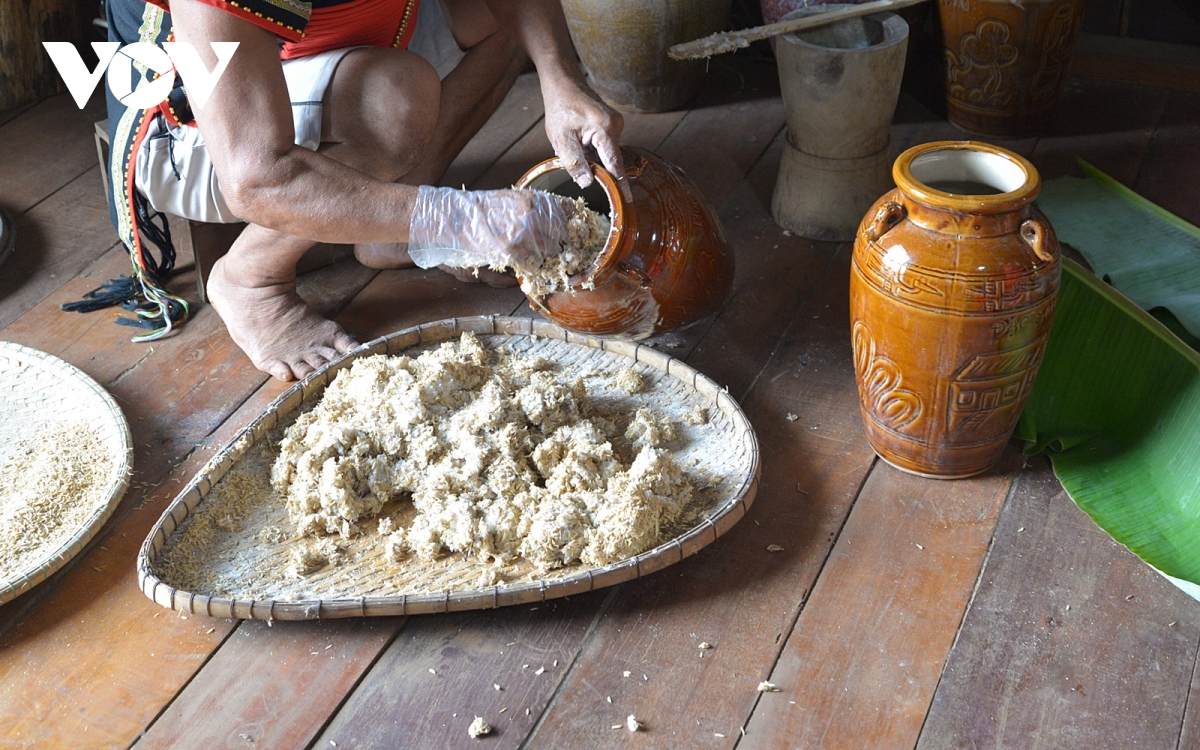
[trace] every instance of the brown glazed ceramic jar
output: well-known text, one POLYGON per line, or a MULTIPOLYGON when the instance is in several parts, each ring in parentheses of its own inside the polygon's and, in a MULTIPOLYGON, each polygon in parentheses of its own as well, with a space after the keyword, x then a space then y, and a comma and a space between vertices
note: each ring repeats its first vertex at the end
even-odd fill
POLYGON ((946 58, 946 95, 949 120, 967 130, 994 135, 1021 136, 1037 134, 1048 125, 1062 83, 1067 74, 1084 7, 1084 0, 938 0, 938 10, 946 58))
POLYGON ((1033 202, 1040 189, 1040 177, 1029 161, 1005 149, 970 140, 926 143, 904 151, 892 167, 897 188, 880 198, 862 221, 854 247, 850 288, 851 330, 858 391, 868 439, 878 455, 897 468, 920 475, 945 478, 965 477, 985 471, 998 459, 1015 426, 1039 367, 1052 323, 1060 281, 1059 245, 1052 228, 1033 202))
POLYGON ((675 44, 694 40, 725 29, 729 20, 732 0, 562 0, 562 6, 572 40, 586 70, 590 86, 608 102, 619 109, 637 112, 659 112, 679 108, 697 92, 708 69, 706 60, 672 60, 666 51, 675 44))
POLYGON ((570 330, 599 335, 641 339, 682 328, 714 312, 731 290, 735 264, 716 213, 696 186, 679 169, 644 149, 623 147, 629 198, 622 195, 613 177, 599 165, 591 164, 595 180, 587 189, 578 188, 556 158, 536 165, 520 178, 515 187, 538 189, 569 197, 582 197, 592 209, 612 216, 612 226, 607 243, 591 267, 571 279, 570 289, 540 298, 530 298, 531 304, 553 322, 570 330))

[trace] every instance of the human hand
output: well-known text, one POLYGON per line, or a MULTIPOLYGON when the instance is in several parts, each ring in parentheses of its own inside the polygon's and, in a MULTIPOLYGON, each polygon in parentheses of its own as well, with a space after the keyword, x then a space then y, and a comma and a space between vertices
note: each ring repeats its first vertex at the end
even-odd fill
POLYGON ((587 149, 593 149, 606 170, 621 182, 624 175, 624 167, 619 143, 623 127, 623 117, 606 104, 581 81, 569 77, 556 83, 548 83, 544 90, 545 110, 545 125, 548 138, 564 168, 580 188, 591 184, 593 177, 587 162, 587 149))
POLYGON ((412 260, 422 268, 444 265, 458 267, 488 267, 494 269, 536 267, 544 258, 557 254, 567 236, 567 222, 576 208, 571 200, 554 194, 532 190, 508 190, 472 191, 420 186, 410 224, 409 253, 412 260))

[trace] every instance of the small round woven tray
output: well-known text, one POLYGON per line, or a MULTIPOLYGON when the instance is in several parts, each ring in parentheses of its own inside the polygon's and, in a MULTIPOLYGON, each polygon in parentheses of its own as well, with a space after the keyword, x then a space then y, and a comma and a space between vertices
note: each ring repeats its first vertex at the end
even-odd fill
POLYGON ((407 329, 374 341, 321 369, 283 394, 213 457, 164 512, 144 542, 138 558, 139 583, 144 593, 158 604, 180 611, 218 617, 291 620, 447 612, 535 602, 597 589, 652 573, 696 553, 741 520, 755 497, 759 476, 759 450, 754 432, 736 401, 713 381, 692 368, 649 347, 626 341, 602 340, 568 332, 549 323, 529 319, 492 316, 446 320, 407 329), (280 500, 261 500, 247 523, 223 523, 221 479, 232 470, 268 472, 281 431, 300 411, 316 402, 337 373, 359 357, 380 354, 416 353, 468 331, 476 334, 485 346, 513 348, 544 356, 564 368, 590 367, 612 372, 632 366, 647 384, 641 400, 665 411, 704 408, 710 417, 703 427, 692 427, 687 445, 678 457, 682 465, 706 466, 708 481, 694 522, 646 552, 604 567, 590 568, 580 563, 540 575, 525 561, 512 567, 503 583, 482 585, 481 575, 490 565, 453 553, 432 561, 410 558, 399 561, 387 559, 377 545, 352 548, 344 563, 303 579, 281 573, 287 559, 288 540, 264 538, 262 530, 292 526, 280 500), (200 567, 204 575, 191 580, 223 582, 217 594, 170 578, 172 554, 200 567), (219 539, 197 553, 178 541, 205 516, 204 539, 216 528, 219 539))
POLYGON ((106 488, 91 502, 93 509, 82 523, 64 528, 49 541, 32 561, 0 580, 0 604, 6 603, 49 577, 83 549, 116 508, 127 487, 133 460, 133 445, 127 422, 113 397, 85 373, 58 358, 37 350, 0 340, 0 459, 15 444, 56 426, 84 423, 95 429, 108 452, 111 468, 106 488))

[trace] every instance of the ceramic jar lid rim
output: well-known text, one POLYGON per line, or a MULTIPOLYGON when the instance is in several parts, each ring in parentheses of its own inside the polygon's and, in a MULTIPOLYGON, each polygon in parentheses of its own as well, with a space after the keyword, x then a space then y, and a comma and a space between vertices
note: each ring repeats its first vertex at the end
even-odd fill
MULTIPOLYGON (((1035 167, 1025 158, 1007 149, 979 141, 935 141, 911 147, 898 157, 893 166, 893 178, 900 191, 919 203, 935 208, 947 208, 967 212, 994 214, 1016 211, 1031 203, 1040 192, 1041 178, 1035 167), (996 160, 992 163, 1004 167, 1004 162, 1020 171, 1017 181, 1009 180, 1014 186, 1005 192, 967 195, 947 192, 930 187, 913 174, 914 161, 919 163, 921 157, 938 151, 959 152, 971 152, 985 156, 980 162, 990 161, 989 156, 996 160)), ((1012 175, 1016 170, 1004 169, 1012 175)), ((994 189, 1002 189, 998 184, 994 189)))
MULTIPOLYGON (((574 276, 569 280, 572 287, 578 289, 585 282, 596 277, 600 270, 610 263, 624 228, 626 211, 625 200, 613 175, 601 165, 588 159, 588 165, 596 183, 602 187, 609 202, 611 225, 609 235, 604 247, 591 267, 574 276)), ((532 166, 513 186, 518 189, 528 188, 537 178, 555 171, 566 171, 562 161, 556 156, 532 166)))

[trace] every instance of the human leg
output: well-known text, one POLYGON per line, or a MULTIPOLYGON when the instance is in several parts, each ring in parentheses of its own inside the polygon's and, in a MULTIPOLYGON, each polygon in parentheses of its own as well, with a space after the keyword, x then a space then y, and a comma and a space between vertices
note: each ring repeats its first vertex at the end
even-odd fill
MULTIPOLYGON (((227 255, 217 262, 208 283, 209 298, 235 341, 259 369, 281 380, 299 379, 355 346, 354 340, 338 325, 317 315, 296 293, 295 265, 314 242, 251 224, 244 230, 227 255)), ((422 157, 436 121, 439 82, 428 64, 408 52, 389 50, 361 49, 350 52, 339 66, 330 85, 322 117, 322 141, 319 152, 380 179, 390 181, 411 170, 422 157)))
MULTIPOLYGON (((467 143, 489 119, 507 94, 527 60, 514 39, 502 31, 482 0, 445 0, 449 28, 458 46, 466 52, 463 58, 441 83, 440 106, 431 139, 420 161, 400 178, 407 184, 437 184, 451 163, 467 143)), ((365 265, 375 268, 411 267, 405 244, 361 244, 355 246, 356 257, 365 265)), ((479 274, 491 284, 502 278, 498 273, 479 274)), ((459 278, 475 280, 476 276, 455 274, 459 278)))

